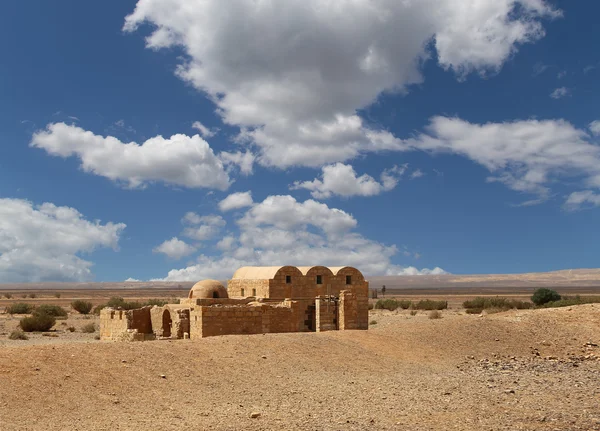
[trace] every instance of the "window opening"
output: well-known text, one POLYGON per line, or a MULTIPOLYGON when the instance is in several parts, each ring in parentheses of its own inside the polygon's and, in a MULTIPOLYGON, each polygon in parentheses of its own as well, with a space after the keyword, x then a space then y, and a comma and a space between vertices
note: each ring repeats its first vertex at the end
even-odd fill
POLYGON ((290 275, 286 275, 286 284, 291 284, 291 277, 290 275))
POLYGON ((348 285, 352 284, 351 281, 351 277, 352 276, 348 275, 346 277, 346 285, 348 285))
POLYGON ((316 284, 321 285, 322 283, 322 277, 321 275, 317 275, 316 278, 316 284))

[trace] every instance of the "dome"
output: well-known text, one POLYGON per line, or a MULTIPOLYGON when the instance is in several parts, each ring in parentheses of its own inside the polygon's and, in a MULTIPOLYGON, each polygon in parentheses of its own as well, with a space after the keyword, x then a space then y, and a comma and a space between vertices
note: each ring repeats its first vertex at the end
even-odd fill
POLYGON ((201 299, 214 298, 228 298, 227 290, 222 283, 216 280, 209 280, 201 280, 193 286, 190 291, 189 296, 190 299, 197 298, 201 299))

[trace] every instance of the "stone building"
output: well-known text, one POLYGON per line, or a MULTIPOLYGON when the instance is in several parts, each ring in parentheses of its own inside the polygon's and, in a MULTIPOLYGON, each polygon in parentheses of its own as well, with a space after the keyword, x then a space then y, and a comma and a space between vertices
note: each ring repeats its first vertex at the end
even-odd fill
POLYGON ((188 337, 194 339, 217 335, 323 331, 333 330, 368 329, 368 283, 360 271, 352 267, 327 267, 321 266, 305 267, 282 266, 278 267, 243 267, 237 270, 225 288, 218 280, 203 280, 193 286, 187 298, 182 298, 178 304, 142 308, 128 311, 106 308, 101 311, 100 337, 105 340, 147 340, 159 338, 176 339, 188 337))

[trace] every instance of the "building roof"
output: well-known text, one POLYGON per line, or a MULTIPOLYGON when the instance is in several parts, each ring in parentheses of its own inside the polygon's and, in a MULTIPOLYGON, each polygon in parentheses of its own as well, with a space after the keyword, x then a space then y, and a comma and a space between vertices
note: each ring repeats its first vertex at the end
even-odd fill
POLYGON ((273 279, 277 273, 281 269, 285 266, 259 267, 254 267, 248 266, 246 267, 242 267, 235 271, 233 275, 232 279, 273 279))
POLYGON ((192 287, 189 294, 189 298, 213 298, 213 292, 217 292, 219 298, 227 298, 227 290, 222 283, 216 280, 207 279, 198 282, 192 287))
POLYGON ((310 270, 314 268, 323 268, 329 271, 331 271, 331 269, 330 268, 318 265, 319 266, 305 266, 297 267, 302 273, 303 275, 307 275, 310 270))

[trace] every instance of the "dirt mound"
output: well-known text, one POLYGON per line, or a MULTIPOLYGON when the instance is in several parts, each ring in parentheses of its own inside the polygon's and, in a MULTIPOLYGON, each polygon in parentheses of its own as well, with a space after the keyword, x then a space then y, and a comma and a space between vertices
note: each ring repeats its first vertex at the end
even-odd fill
POLYGON ((137 343, 72 343, 25 346, 13 344, 0 348, 0 421, 3 430, 58 429, 115 430, 144 429, 295 429, 334 430, 395 429, 534 430, 541 429, 600 430, 600 305, 587 305, 567 308, 505 312, 481 317, 444 310, 442 319, 430 320, 425 313, 374 311, 369 319, 373 322, 369 331, 356 331, 216 337, 197 341, 184 340, 137 343))

